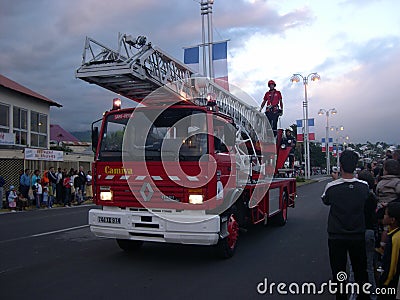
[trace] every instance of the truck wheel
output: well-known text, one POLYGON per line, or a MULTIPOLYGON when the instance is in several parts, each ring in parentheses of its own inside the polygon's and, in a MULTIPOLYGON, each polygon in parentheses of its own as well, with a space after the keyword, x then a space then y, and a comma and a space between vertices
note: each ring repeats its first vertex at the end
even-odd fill
POLYGON ((229 258, 233 256, 237 246, 237 243, 239 235, 239 225, 234 214, 231 214, 228 219, 227 222, 227 227, 229 235, 225 238, 219 240, 218 244, 218 248, 220 256, 223 258, 229 258))
POLYGON ((288 199, 287 194, 285 191, 282 196, 282 201, 283 207, 282 209, 275 218, 275 221, 276 225, 280 226, 284 226, 287 222, 287 217, 288 203, 288 199))
POLYGON ((116 239, 116 241, 119 247, 123 250, 127 252, 132 252, 141 248, 143 244, 143 241, 132 240, 120 239, 116 239))

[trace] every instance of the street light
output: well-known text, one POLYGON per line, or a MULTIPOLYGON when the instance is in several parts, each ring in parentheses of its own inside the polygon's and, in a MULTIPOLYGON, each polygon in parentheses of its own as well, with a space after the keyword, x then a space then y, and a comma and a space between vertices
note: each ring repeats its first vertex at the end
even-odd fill
POLYGON ((303 81, 305 92, 305 100, 303 103, 303 118, 304 136, 305 148, 304 146, 305 158, 305 175, 306 179, 310 179, 310 158, 309 137, 308 114, 308 107, 307 90, 308 80, 311 79, 311 81, 316 81, 320 80, 320 76, 318 73, 314 72, 305 76, 295 73, 290 79, 292 83, 295 82, 300 82, 301 78, 303 81))
POLYGON ((338 170, 340 168, 339 153, 339 131, 343 131, 344 129, 343 125, 338 127, 331 127, 330 130, 332 131, 336 131, 336 152, 337 162, 337 166, 338 170))
POLYGON ((335 115, 337 112, 335 108, 331 108, 333 109, 320 109, 318 113, 318 115, 321 115, 325 114, 326 116, 326 148, 325 146, 326 152, 326 164, 327 174, 331 173, 330 172, 330 161, 329 142, 329 116, 331 112, 331 115, 335 115))
POLYGON ((214 4, 214 0, 201 0, 200 4, 201 8, 202 24, 202 36, 203 58, 203 74, 207 77, 206 68, 206 45, 208 46, 208 52, 209 72, 209 78, 213 78, 214 76, 212 61, 213 34, 212 23, 212 5, 214 4), (208 32, 207 34, 208 40, 207 44, 205 41, 206 37, 205 28, 205 16, 207 16, 207 26, 208 32))

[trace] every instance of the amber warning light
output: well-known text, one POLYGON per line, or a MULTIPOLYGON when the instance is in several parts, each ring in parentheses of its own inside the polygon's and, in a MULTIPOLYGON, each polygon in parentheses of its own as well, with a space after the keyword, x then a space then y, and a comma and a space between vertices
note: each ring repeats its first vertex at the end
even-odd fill
POLYGON ((117 110, 121 109, 121 100, 119 98, 115 98, 114 97, 113 102, 112 110, 117 110))

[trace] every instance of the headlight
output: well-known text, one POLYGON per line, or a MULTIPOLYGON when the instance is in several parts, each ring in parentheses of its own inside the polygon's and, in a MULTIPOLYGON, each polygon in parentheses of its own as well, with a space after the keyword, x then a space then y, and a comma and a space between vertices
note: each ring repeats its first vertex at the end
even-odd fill
POLYGON ((202 204, 203 202, 203 195, 190 194, 189 197, 189 203, 192 204, 202 204))
POLYGON ((112 192, 110 191, 101 191, 100 194, 100 200, 107 201, 111 201, 112 199, 112 192))

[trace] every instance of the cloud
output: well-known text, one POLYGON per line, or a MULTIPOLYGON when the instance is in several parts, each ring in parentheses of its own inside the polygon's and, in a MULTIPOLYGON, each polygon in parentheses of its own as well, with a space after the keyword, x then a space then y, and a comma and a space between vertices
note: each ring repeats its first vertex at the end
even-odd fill
MULTIPOLYGON (((305 91, 302 85, 291 86, 289 79, 292 72, 318 71, 322 78, 321 82, 309 86, 310 106, 310 115, 317 119, 320 135, 324 134, 324 119, 317 116, 318 109, 335 106, 339 113, 331 120, 340 126, 343 122, 349 135, 360 139, 400 141, 390 133, 398 118, 395 112, 400 110, 396 98, 396 77, 398 73, 400 41, 393 31, 390 35, 386 32, 372 38, 366 35, 361 39, 354 39, 356 26, 348 33, 344 22, 337 31, 318 33, 314 27, 315 23, 324 20, 324 15, 316 15, 316 5, 302 6, 290 6, 286 3, 266 1, 239 1, 217 0, 213 6, 214 39, 231 39, 229 46, 229 58, 230 76, 233 82, 260 102, 265 92, 267 79, 275 79, 284 96, 285 110, 282 126, 286 127, 302 116, 302 103, 305 91)), ((87 130, 92 121, 98 119, 104 110, 109 109, 115 94, 74 78, 74 72, 80 66, 85 36, 89 36, 116 50, 118 32, 135 35, 146 35, 152 43, 179 60, 183 58, 182 47, 198 44, 201 39, 201 26, 200 5, 194 1, 170 0, 166 1, 150 0, 116 0, 111 3, 93 0, 50 1, 46 0, 22 1, 3 0, 0 12, 0 38, 2 42, 0 54, 0 73, 62 104, 63 109, 52 109, 51 121, 59 124, 69 130, 87 130)), ((357 1, 343 1, 355 7, 357 1)), ((371 0, 367 3, 370 10, 375 1, 371 0)), ((123 105, 127 106, 130 102, 124 100, 123 105)), ((324 24, 324 29, 334 25, 324 24)), ((375 24, 379 20, 371 16, 375 24)))
POLYGON ((397 86, 398 66, 400 62, 400 40, 396 38, 383 38, 371 40, 363 44, 351 47, 353 53, 352 58, 356 60, 356 66, 339 76, 329 76, 329 68, 339 62, 332 59, 323 65, 326 75, 318 85, 321 85, 314 94, 314 98, 318 99, 313 107, 312 111, 315 116, 319 108, 330 108, 335 107, 339 113, 331 120, 336 126, 343 125, 351 139, 358 142, 369 140, 375 141, 384 141, 400 144, 400 137, 394 133, 398 125, 398 112, 400 107, 397 94, 397 86))
MULTIPOLYGON (((117 32, 130 33, 134 35, 147 35, 148 39, 178 59, 182 60, 182 47, 199 42, 201 35, 200 5, 194 1, 173 0, 169 1, 145 0, 128 1, 116 0, 111 3, 93 0, 47 1, 43 0, 29 1, 6 1, 0 13, 1 20, 0 37, 2 41, 2 50, 0 54, 0 69, 4 75, 62 104, 63 109, 52 109, 52 122, 60 124, 70 130, 83 130, 88 128, 91 121, 98 118, 110 105, 113 94, 99 87, 89 85, 74 78, 74 72, 80 65, 85 35, 90 36, 112 48, 117 48, 117 32)), ((309 11, 301 9, 281 16, 265 2, 258 2, 257 6, 241 1, 235 1, 235 5, 225 5, 230 1, 215 1, 214 11, 218 11, 218 17, 214 17, 214 26, 233 40, 232 47, 241 47, 245 38, 249 36, 256 30, 275 33, 282 32, 287 28, 308 22, 310 18, 309 11)))

